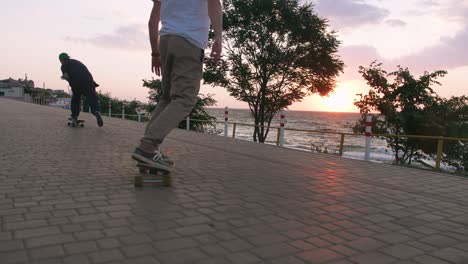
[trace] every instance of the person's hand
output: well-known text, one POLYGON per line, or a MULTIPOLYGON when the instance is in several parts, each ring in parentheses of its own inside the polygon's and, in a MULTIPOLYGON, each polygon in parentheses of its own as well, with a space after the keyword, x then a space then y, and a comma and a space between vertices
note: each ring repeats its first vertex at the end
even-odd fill
POLYGON ((152 56, 152 64, 151 68, 152 72, 159 76, 161 75, 161 58, 159 53, 153 53, 152 56))
POLYGON ((221 58, 222 48, 222 39, 220 36, 219 38, 217 37, 214 42, 212 46, 211 53, 210 55, 213 59, 218 60, 221 58))
POLYGON ((61 79, 69 81, 67 80, 69 80, 69 76, 67 72, 63 73, 63 75, 61 77, 61 79))

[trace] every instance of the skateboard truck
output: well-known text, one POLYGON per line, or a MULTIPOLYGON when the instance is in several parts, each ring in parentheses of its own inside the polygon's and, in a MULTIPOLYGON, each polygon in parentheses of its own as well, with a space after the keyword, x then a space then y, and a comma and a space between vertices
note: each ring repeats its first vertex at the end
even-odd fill
POLYGON ((138 175, 134 177, 134 186, 137 187, 143 187, 143 184, 147 183, 158 184, 162 184, 163 186, 170 187, 172 183, 170 173, 172 173, 168 170, 166 170, 149 166, 147 164, 143 163, 137 163, 137 166, 141 175, 138 175), (149 174, 150 178, 148 176, 149 174))
POLYGON ((84 127, 84 122, 86 121, 82 120, 71 120, 69 119, 67 123, 67 125, 72 127, 76 127, 81 126, 79 127, 84 127))

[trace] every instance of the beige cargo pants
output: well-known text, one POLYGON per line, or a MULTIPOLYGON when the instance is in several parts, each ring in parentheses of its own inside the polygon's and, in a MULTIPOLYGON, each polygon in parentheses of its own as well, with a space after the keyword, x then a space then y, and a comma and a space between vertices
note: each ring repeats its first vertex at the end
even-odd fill
POLYGON ((160 100, 152 114, 151 119, 147 125, 144 136, 141 140, 140 148, 148 152, 150 148, 156 148, 162 143, 164 139, 170 132, 174 128, 191 112, 196 103, 198 93, 200 88, 203 70, 203 63, 204 51, 192 44, 184 38, 176 35, 162 35, 160 39, 161 69, 162 79, 162 94, 160 100))

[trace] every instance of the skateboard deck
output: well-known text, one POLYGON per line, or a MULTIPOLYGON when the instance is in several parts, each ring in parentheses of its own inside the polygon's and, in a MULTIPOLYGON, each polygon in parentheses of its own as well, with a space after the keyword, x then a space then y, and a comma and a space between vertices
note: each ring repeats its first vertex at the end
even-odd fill
POLYGON ((171 180, 170 171, 149 166, 147 164, 138 162, 140 163, 137 163, 137 167, 139 168, 140 175, 135 176, 134 179, 134 186, 137 187, 143 187, 143 184, 148 183, 157 184, 161 184, 167 187, 170 187, 172 183, 171 180))
POLYGON ((82 120, 75 120, 77 121, 68 120, 67 125, 72 127, 76 127, 81 126, 79 127, 84 127, 84 122, 86 121, 82 120))

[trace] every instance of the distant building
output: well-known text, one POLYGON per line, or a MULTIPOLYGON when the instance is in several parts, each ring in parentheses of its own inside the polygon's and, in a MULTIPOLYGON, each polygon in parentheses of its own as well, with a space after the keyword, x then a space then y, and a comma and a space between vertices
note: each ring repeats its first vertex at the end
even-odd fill
POLYGON ((51 93, 54 94, 65 94, 67 93, 63 90, 51 90, 51 93))
POLYGON ((53 102, 57 98, 68 98, 71 96, 63 90, 56 90, 40 88, 35 88, 34 81, 25 79, 25 80, 20 79, 16 80, 10 78, 8 79, 0 80, 0 96, 8 97, 31 102, 35 100, 42 100, 42 102, 53 102))
POLYGON ((15 80, 11 78, 3 80, 0 80, 0 96, 12 97, 17 98, 24 98, 25 93, 29 92, 29 89, 34 87, 34 82, 30 80, 15 80))
POLYGON ((71 103, 71 98, 54 98, 50 100, 48 105, 54 107, 56 107, 66 109, 70 109, 71 103))

